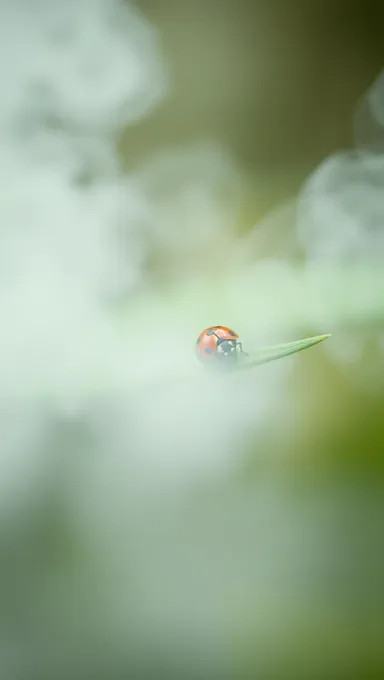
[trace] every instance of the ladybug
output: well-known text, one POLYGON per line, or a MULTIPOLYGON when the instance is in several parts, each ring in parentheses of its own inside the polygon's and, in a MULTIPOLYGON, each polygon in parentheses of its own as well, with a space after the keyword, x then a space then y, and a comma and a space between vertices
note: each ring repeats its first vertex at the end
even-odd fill
POLYGON ((242 348, 242 343, 238 341, 239 336, 235 331, 230 328, 225 326, 218 325, 204 329, 197 338, 196 345, 196 354, 198 359, 204 363, 219 361, 233 362, 237 361, 240 352, 246 355, 242 348))

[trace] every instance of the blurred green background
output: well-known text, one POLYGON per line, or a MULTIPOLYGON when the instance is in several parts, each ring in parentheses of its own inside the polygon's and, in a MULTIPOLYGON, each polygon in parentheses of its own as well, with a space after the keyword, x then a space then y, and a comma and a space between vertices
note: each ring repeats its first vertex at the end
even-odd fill
MULTIPOLYGON (((227 476, 204 480, 175 501, 154 495, 143 514, 127 496, 127 507, 114 515, 100 543, 77 520, 66 469, 81 467, 80 481, 87 487, 86 469, 97 449, 82 419, 57 417, 43 442, 47 452, 47 474, 41 495, 9 527, 5 521, 0 533, 1 549, 0 618, 3 632, 0 680, 40 680, 57 678, 203 680, 360 678, 384 678, 384 512, 382 478, 384 453, 383 256, 357 270, 332 266, 333 279, 314 284, 300 270, 292 291, 303 290, 303 309, 291 327, 287 320, 299 303, 273 292, 276 333, 284 329, 299 336, 331 332, 332 338, 296 358, 284 383, 283 402, 272 416, 239 435, 239 464, 227 476), (319 321, 333 327, 314 327, 305 315, 313 292, 314 309, 324 310, 329 302, 330 316, 319 313, 319 321), (365 314, 367 302, 372 303, 373 315, 365 314), (369 281, 361 298, 362 280, 369 281)), ((281 219, 264 220, 268 213, 296 196, 305 180, 327 156, 353 145, 353 119, 357 104, 384 65, 384 4, 372 1, 312 0, 138 0, 135 4, 156 28, 170 76, 169 94, 148 117, 125 129, 116 142, 126 175, 146 166, 154 154, 191 148, 205 141, 221 146, 236 166, 234 196, 226 196, 232 173, 219 189, 224 207, 233 200, 235 238, 257 238, 249 251, 256 261, 271 257, 299 267, 306 260, 294 230, 294 215, 283 211, 281 219)), ((149 261, 152 289, 173 285, 172 267, 188 270, 188 258, 173 263, 170 249, 157 248, 149 261)), ((222 271, 230 266, 230 247, 220 252, 208 245, 198 264, 213 260, 222 271)), ((167 191, 177 197, 178 159, 169 171, 167 191)), ((104 497, 94 504, 108 516, 104 497)), ((257 301, 268 300, 268 291, 258 290, 257 301)), ((257 303, 248 316, 257 323, 257 303)), ((273 375, 262 371, 260 380, 273 380, 273 375)))
MULTIPOLYGON (((339 0, 245 0, 231 1, 142 0, 138 5, 159 30, 160 39, 170 67, 172 84, 169 96, 149 118, 125 131, 119 144, 127 171, 156 149, 189 145, 201 139, 215 140, 231 153, 244 177, 243 191, 236 223, 238 235, 246 233, 271 210, 295 196, 304 181, 327 156, 353 146, 354 110, 384 64, 384 7, 381 3, 339 0)), ((257 451, 250 440, 248 460, 241 467, 238 485, 232 479, 229 494, 245 488, 256 494, 273 481, 302 518, 318 503, 328 518, 320 530, 314 520, 308 520, 315 555, 306 566, 307 552, 286 565, 288 602, 279 590, 263 626, 258 593, 245 589, 244 617, 239 621, 235 644, 233 678, 378 678, 384 676, 383 542, 382 465, 384 458, 384 407, 383 356, 377 345, 383 331, 383 316, 365 322, 363 307, 352 322, 345 319, 343 339, 358 339, 364 349, 348 362, 340 362, 322 346, 299 356, 284 391, 292 405, 284 423, 273 432, 267 424, 261 451, 259 423, 257 451)), ((301 255, 284 214, 280 221, 264 226, 265 237, 254 255, 296 260, 301 255)), ((330 284, 328 297, 330 308, 339 296, 340 321, 348 315, 348 286, 334 296, 330 284)), ((358 299, 359 277, 351 272, 350 298, 358 299)), ((223 505, 221 489, 215 496, 210 488, 210 503, 223 505)), ((307 331, 338 333, 337 322, 334 328, 312 328, 307 331)), ((273 599, 266 582, 263 597, 273 599)), ((375 265, 379 273, 384 267, 380 256, 375 265)), ((271 518, 271 542, 276 531, 271 518)), ((376 294, 380 298, 383 286, 377 286, 376 294)))
MULTIPOLYGON (((382 36, 384 9, 381 3, 340 0, 303 0, 233 1, 141 0, 135 4, 158 30, 160 42, 170 70, 171 85, 169 95, 148 118, 126 129, 118 143, 127 172, 157 151, 170 148, 185 148, 201 140, 214 140, 230 153, 243 177, 240 207, 235 221, 239 235, 255 229, 258 220, 266 235, 254 250, 254 258, 277 257, 294 262, 303 257, 292 229, 292 218, 289 214, 264 225, 264 216, 295 196, 306 179, 328 156, 354 146, 354 116, 360 101, 384 65, 384 47, 382 36)), ((317 461, 359 461, 365 470, 372 464, 381 466, 384 449, 384 434, 381 424, 384 408, 380 367, 383 360, 376 341, 381 337, 383 318, 372 318, 371 323, 364 321, 364 307, 354 320, 348 319, 349 300, 329 285, 330 306, 340 296, 340 321, 364 346, 362 360, 368 377, 373 371, 372 385, 379 381, 372 394, 351 378, 349 365, 329 360, 322 348, 296 362, 291 389, 298 400, 302 394, 300 429, 293 432, 292 455, 311 449, 317 461), (324 408, 321 430, 313 439, 311 415, 319 413, 319 408, 324 408), (316 385, 310 396, 307 391, 310 385, 316 385)), ((351 278, 351 298, 356 297, 364 272, 357 272, 354 281, 353 269, 345 278, 351 278)), ((329 332, 334 328, 308 328, 314 332, 329 332)), ((384 264, 380 258, 374 265, 380 273, 384 264)), ((376 295, 381 298, 382 286, 377 285, 376 295)))
POLYGON ((218 140, 232 153, 247 173, 263 182, 263 194, 257 203, 251 201, 241 227, 251 226, 268 210, 297 191, 306 177, 329 154, 352 145, 352 118, 357 102, 382 68, 383 60, 382 28, 384 11, 380 3, 341 0, 249 1, 213 0, 190 2, 186 0, 142 0, 136 4, 159 30, 159 38, 170 68, 171 86, 169 94, 156 112, 137 125, 127 129, 121 140, 121 147, 126 167, 134 167, 138 160, 164 146, 184 145, 203 138, 218 140))

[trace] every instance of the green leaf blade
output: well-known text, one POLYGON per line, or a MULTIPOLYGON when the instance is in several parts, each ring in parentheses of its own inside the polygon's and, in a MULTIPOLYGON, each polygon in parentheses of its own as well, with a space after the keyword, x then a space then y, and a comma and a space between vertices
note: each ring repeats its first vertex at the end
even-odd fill
POLYGON ((282 344, 259 348, 251 352, 249 355, 244 357, 236 366, 236 370, 240 370, 260 365, 291 355, 320 343, 321 342, 330 337, 330 334, 324 334, 282 344))

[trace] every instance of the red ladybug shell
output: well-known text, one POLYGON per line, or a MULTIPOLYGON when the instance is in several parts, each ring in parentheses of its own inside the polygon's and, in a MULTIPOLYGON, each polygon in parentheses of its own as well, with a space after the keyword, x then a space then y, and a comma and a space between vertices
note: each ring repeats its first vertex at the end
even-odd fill
POLYGON ((222 341, 237 341, 239 337, 235 331, 228 327, 219 325, 206 328, 200 334, 196 342, 196 353, 199 360, 203 362, 208 362, 218 354, 218 347, 222 341))

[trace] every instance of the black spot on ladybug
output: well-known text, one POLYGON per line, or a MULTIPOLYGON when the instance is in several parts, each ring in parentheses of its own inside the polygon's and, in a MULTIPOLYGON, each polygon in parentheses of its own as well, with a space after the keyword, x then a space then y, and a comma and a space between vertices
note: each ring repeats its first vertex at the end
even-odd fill
POLYGON ((229 332, 228 330, 229 335, 233 337, 236 337, 236 334, 234 332, 230 330, 229 332))
POLYGON ((215 334, 215 330, 217 329, 212 329, 208 331, 207 331, 206 335, 209 336, 210 336, 215 334))
POLYGON ((212 349, 210 348, 206 348, 205 351, 205 353, 210 354, 212 353, 212 349))

